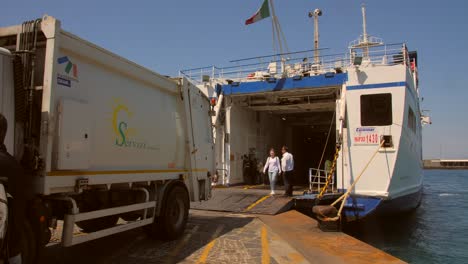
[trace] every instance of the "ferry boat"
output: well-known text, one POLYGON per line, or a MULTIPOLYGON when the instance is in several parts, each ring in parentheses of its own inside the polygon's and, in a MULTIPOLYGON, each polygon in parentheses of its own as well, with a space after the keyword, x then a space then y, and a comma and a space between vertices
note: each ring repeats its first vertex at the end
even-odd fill
POLYGON ((422 146, 422 126, 431 121, 421 112, 417 52, 409 50, 405 43, 385 44, 381 39, 367 34, 365 6, 362 6, 363 32, 359 38, 348 45, 348 52, 341 54, 331 54, 318 47, 318 17, 323 13, 317 9, 309 15, 315 19, 315 49, 298 52, 290 52, 233 61, 233 66, 220 68, 214 66, 180 71, 180 74, 195 83, 213 100, 213 122, 219 183, 226 184, 246 182, 242 169, 242 160, 247 156, 260 163, 266 156, 270 147, 278 149, 283 145, 288 145, 295 159, 295 182, 309 184, 309 190, 296 199, 296 204, 314 205, 318 199, 333 201, 347 190, 351 190, 343 205, 342 218, 351 221, 362 219, 372 214, 392 214, 414 209, 420 204, 423 179, 422 146))

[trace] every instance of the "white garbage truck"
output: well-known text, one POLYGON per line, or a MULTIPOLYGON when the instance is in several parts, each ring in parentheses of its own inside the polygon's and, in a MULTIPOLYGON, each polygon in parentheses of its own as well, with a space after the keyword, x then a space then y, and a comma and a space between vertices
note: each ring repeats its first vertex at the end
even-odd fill
MULTIPOLYGON (((131 229, 142 227, 152 235, 172 240, 182 234, 187 221, 190 201, 208 200, 210 196, 210 179, 215 171, 211 116, 213 112, 208 98, 195 86, 180 78, 171 79, 149 70, 63 30, 60 21, 50 16, 39 19, 25 22, 19 25, 0 28, 0 110, 9 123, 5 143, 8 153, 14 156, 30 179, 25 184, 25 192, 31 192, 28 208, 26 225, 28 245, 25 250, 31 260, 50 239, 50 229, 63 219, 62 245, 66 247, 131 229), (83 230, 85 234, 73 236, 75 224, 83 230)), ((132 43, 122 35, 122 41, 132 43)), ((1 175, 8 178, 16 175, 1 175)))

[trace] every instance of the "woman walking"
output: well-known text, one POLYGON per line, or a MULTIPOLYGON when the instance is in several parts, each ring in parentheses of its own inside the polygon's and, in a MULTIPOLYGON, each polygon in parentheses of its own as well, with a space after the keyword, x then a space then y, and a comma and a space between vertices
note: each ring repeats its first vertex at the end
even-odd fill
POLYGON ((267 159, 264 167, 263 172, 266 173, 268 167, 268 172, 270 184, 271 191, 270 195, 274 195, 275 193, 275 186, 277 175, 281 173, 281 167, 279 159, 275 154, 275 152, 273 148, 271 148, 270 151, 270 155, 267 159))

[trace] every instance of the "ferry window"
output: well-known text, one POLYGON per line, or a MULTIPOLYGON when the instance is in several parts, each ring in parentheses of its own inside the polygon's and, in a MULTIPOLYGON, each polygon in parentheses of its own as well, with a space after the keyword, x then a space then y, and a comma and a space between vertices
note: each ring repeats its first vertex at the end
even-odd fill
POLYGON ((390 93, 386 93, 382 94, 361 95, 360 99, 361 103, 361 126, 384 126, 392 124, 392 97, 390 93))
POLYGON ((414 132, 416 132, 416 118, 414 113, 411 107, 409 107, 408 113, 408 117, 407 126, 414 132))

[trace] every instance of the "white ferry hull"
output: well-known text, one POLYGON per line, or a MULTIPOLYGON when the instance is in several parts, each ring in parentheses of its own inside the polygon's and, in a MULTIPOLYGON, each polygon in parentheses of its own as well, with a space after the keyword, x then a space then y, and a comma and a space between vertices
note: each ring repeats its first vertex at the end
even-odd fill
POLYGON ((344 213, 348 221, 364 218, 372 214, 395 214, 417 208, 421 199, 423 176, 421 128, 417 91, 410 74, 404 65, 386 67, 362 69, 358 72, 348 71, 349 80, 348 85, 350 89, 347 93, 348 125, 346 141, 341 154, 345 156, 338 166, 345 169, 338 172, 338 188, 347 189, 354 181, 358 175, 362 173, 362 178, 360 178, 346 204, 344 213), (362 102, 361 96, 387 94, 391 95, 392 117, 392 122, 383 126, 363 126, 363 113, 359 111, 350 111, 350 108, 356 109, 362 102), (374 133, 379 138, 379 142, 362 142, 359 137, 373 135, 374 133), (384 148, 379 148, 378 145, 383 137, 391 138, 393 144, 384 148), (359 75, 365 75, 369 83, 361 82, 359 75), (376 157, 370 162, 370 156, 377 151, 376 157), (371 131, 363 133, 358 131, 366 130, 371 131), (363 170, 368 162, 368 168, 363 170), (358 77, 353 79, 353 74, 358 77))

